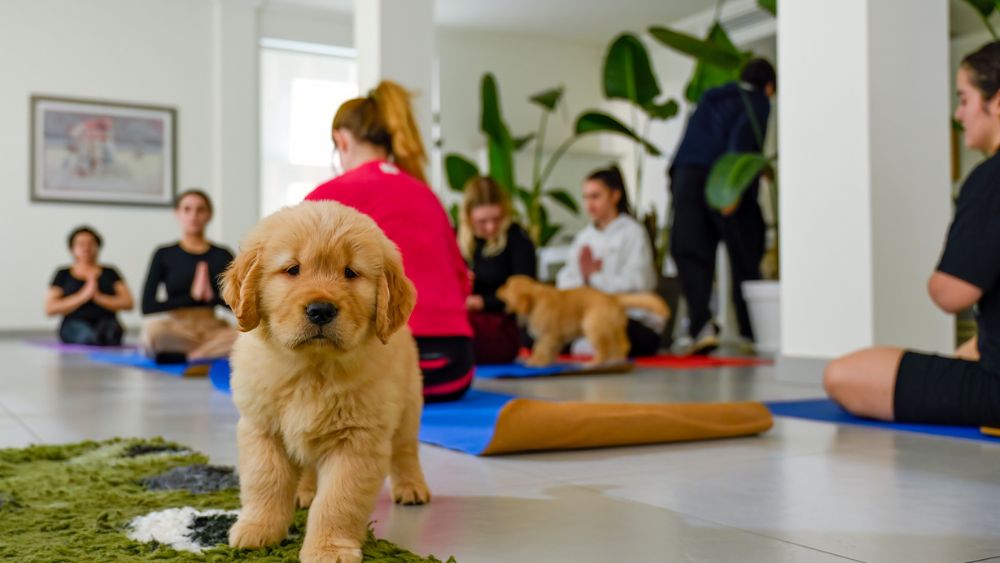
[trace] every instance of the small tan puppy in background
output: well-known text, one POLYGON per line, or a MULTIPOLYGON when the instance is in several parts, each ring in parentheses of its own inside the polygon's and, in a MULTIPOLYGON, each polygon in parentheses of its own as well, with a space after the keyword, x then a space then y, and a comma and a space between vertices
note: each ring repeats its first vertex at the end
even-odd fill
POLYGON ((530 366, 545 366, 554 362, 564 346, 580 336, 584 336, 592 343, 595 353, 589 365, 626 361, 630 347, 626 331, 627 321, 626 308, 641 308, 667 318, 670 312, 665 302, 656 295, 639 293, 611 295, 589 287, 561 290, 522 275, 514 275, 497 292, 497 297, 527 325, 535 340, 531 355, 524 363, 530 366))
POLYGON ((231 547, 256 548, 277 543, 286 537, 296 504, 310 507, 301 556, 303 562, 360 562, 369 519, 388 473, 396 503, 423 504, 431 498, 418 460, 418 431, 422 406, 422 384, 415 342, 406 325, 417 298, 411 282, 405 277, 398 249, 368 216, 334 202, 308 202, 280 211, 262 220, 249 234, 238 257, 224 275, 223 294, 238 319, 241 332, 231 357, 233 399, 241 414, 237 428, 242 510, 229 535, 231 547))

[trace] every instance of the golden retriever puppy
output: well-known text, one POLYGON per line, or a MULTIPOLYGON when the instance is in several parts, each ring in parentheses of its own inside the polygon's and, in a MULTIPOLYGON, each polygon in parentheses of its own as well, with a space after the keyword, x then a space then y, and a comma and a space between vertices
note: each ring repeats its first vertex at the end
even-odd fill
POLYGON ((280 542, 286 537, 296 503, 310 507, 301 558, 305 562, 359 562, 370 516, 387 473, 396 503, 423 504, 431 498, 418 460, 418 432, 422 403, 422 384, 415 342, 406 325, 416 299, 414 287, 404 274, 398 249, 368 216, 334 202, 308 202, 280 211, 262 220, 246 238, 240 253, 223 277, 223 295, 236 315, 241 333, 231 354, 233 399, 241 414, 237 427, 242 510, 228 537, 232 547, 256 548, 280 542))
POLYGON ((626 332, 627 321, 625 308, 642 308, 665 317, 670 314, 667 304, 656 295, 639 293, 611 295, 589 287, 560 290, 522 275, 514 275, 497 292, 497 297, 505 303, 509 312, 516 313, 522 323, 526 323, 535 340, 531 355, 525 363, 531 366, 544 366, 554 362, 565 345, 581 336, 587 337, 596 352, 589 365, 626 361, 630 346, 626 332))

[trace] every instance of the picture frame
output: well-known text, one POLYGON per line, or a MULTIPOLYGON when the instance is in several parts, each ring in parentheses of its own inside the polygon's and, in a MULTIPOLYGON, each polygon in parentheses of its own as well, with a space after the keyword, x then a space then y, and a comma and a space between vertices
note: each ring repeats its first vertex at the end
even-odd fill
POLYGON ((33 95, 30 102, 31 120, 30 145, 30 198, 32 202, 49 202, 114 205, 171 206, 177 192, 176 109, 171 107, 38 95, 33 95))

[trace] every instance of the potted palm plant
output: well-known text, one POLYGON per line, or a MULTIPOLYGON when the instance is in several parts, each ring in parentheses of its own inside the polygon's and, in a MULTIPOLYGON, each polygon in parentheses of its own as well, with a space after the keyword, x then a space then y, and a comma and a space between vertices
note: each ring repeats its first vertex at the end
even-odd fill
MULTIPOLYGON (((763 124, 758 122, 747 101, 747 112, 762 151, 724 154, 712 167, 706 184, 706 195, 709 205, 721 212, 734 208, 754 180, 763 174, 767 179, 767 198, 772 224, 768 226, 774 233, 774 244, 765 255, 766 270, 774 279, 743 282, 742 290, 750 313, 758 351, 778 352, 780 347, 780 286, 778 280, 780 274, 779 245, 777 154, 764 154, 763 124)), ((716 19, 706 38, 702 39, 662 27, 653 27, 648 30, 655 39, 668 48, 693 57, 697 60, 695 71, 685 93, 688 100, 695 104, 707 89, 738 79, 741 67, 753 54, 739 51, 729 38, 717 18, 721 10, 716 9, 716 19)), ((776 16, 776 0, 758 0, 758 5, 776 16)))

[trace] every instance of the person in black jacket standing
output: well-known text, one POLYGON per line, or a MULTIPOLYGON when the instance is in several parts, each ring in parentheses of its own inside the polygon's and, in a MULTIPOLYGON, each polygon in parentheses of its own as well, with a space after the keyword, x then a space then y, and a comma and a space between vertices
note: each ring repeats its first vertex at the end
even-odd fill
POLYGON ((709 303, 715 274, 716 252, 720 240, 726 245, 732 274, 733 296, 741 336, 752 342, 753 335, 741 287, 742 281, 760 279, 760 262, 764 254, 766 227, 758 202, 759 182, 755 179, 735 208, 725 215, 709 208, 705 192, 709 172, 717 160, 727 152, 761 151, 770 109, 770 98, 776 90, 776 76, 773 66, 765 59, 753 59, 744 66, 740 80, 706 91, 689 120, 682 140, 669 169, 670 185, 674 209, 674 218, 671 233, 671 253, 677 266, 689 313, 688 331, 693 340, 689 353, 705 354, 718 347, 718 327, 712 319, 709 303))

